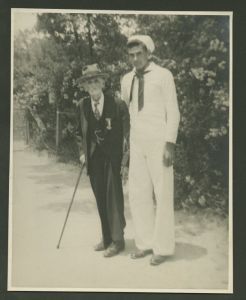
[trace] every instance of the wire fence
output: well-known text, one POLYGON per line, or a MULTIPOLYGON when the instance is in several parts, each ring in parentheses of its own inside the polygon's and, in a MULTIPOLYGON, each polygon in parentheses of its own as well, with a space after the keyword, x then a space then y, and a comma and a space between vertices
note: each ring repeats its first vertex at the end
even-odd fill
POLYGON ((33 144, 39 148, 45 148, 54 152, 58 154, 63 142, 70 139, 68 138, 73 135, 77 125, 76 113, 63 111, 56 110, 56 117, 54 114, 55 124, 55 129, 50 129, 48 125, 43 121, 41 117, 36 110, 28 106, 24 107, 15 107, 13 113, 13 136, 14 140, 24 140, 27 145, 33 144))

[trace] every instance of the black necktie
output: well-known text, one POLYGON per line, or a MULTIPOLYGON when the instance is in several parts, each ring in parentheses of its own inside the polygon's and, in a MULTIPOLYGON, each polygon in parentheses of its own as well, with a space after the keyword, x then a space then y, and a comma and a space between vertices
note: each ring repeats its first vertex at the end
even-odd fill
POLYGON ((139 111, 143 108, 144 104, 144 74, 148 73, 150 71, 148 70, 144 71, 137 71, 134 76, 132 82, 130 92, 130 103, 132 99, 133 86, 134 86, 135 79, 137 76, 138 80, 138 111, 139 111))
POLYGON ((101 116, 98 108, 99 102, 100 101, 94 101, 94 114, 96 119, 99 120, 101 116))

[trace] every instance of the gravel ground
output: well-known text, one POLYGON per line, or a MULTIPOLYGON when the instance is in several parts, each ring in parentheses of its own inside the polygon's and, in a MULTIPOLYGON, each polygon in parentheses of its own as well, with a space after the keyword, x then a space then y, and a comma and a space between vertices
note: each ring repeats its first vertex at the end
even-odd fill
POLYGON ((10 209, 12 216, 10 242, 9 273, 9 290, 80 290, 155 291, 183 291, 206 292, 210 290, 214 292, 224 292, 230 287, 228 281, 228 227, 227 220, 204 215, 191 215, 183 211, 175 212, 176 234, 176 251, 174 256, 158 267, 149 266, 149 256, 136 261, 130 260, 130 253, 134 248, 133 231, 127 196, 127 184, 125 188, 125 211, 127 223, 125 232, 126 244, 126 250, 114 258, 104 258, 101 252, 93 252, 93 247, 100 239, 100 230, 95 201, 87 176, 83 173, 63 238, 60 249, 56 248, 61 230, 79 171, 78 166, 62 163, 58 163, 54 157, 50 157, 44 152, 40 153, 34 152, 20 144, 15 142, 13 160, 13 194, 10 209))

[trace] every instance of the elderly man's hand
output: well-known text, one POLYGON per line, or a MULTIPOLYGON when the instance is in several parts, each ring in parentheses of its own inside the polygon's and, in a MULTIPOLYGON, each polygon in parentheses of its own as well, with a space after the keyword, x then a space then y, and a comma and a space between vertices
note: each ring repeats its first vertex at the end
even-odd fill
POLYGON ((83 153, 80 157, 80 161, 82 165, 85 163, 85 155, 83 153))
POLYGON ((163 158, 163 162, 164 166, 169 167, 173 165, 174 158, 174 154, 175 144, 170 142, 166 142, 164 150, 163 158))

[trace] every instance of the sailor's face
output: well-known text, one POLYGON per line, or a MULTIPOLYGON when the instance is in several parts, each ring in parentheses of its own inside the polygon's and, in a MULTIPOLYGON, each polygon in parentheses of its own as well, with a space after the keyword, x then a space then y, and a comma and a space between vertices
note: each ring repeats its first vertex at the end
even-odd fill
POLYGON ((138 70, 144 69, 144 68, 148 63, 149 57, 149 53, 145 47, 141 45, 137 45, 128 49, 128 54, 130 63, 138 70))

